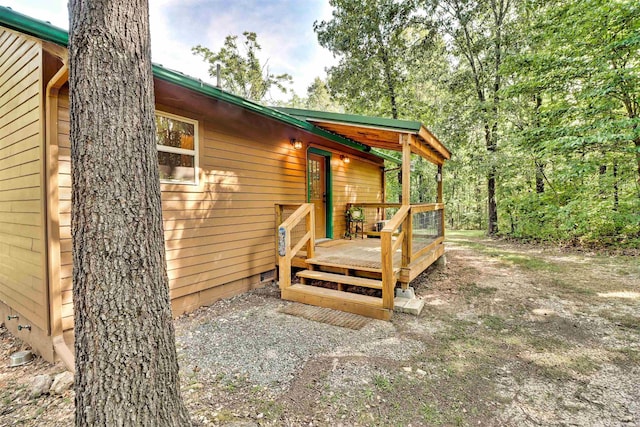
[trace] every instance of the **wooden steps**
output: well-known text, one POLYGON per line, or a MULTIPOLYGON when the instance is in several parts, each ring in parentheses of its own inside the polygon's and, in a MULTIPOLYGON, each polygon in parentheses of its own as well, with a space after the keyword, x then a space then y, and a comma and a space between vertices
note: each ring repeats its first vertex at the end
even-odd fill
POLYGON ((385 309, 382 305, 382 299, 374 297, 330 289, 299 284, 295 284, 283 289, 281 295, 282 299, 313 305, 354 313, 382 320, 389 320, 392 314, 392 310, 385 309))
MULTIPOLYGON (((347 270, 362 271, 376 273, 382 273, 382 269, 380 268, 360 266, 354 265, 340 264, 338 263, 325 261, 317 258, 310 258, 305 261, 309 265, 317 265, 317 266, 334 268, 347 270)), ((394 274, 400 273, 400 268, 394 268, 394 274)))
POLYGON ((364 277, 349 276, 319 271, 304 270, 297 273, 297 276, 306 279, 316 280, 364 287, 375 289, 382 289, 382 281, 373 279, 363 278, 364 277))

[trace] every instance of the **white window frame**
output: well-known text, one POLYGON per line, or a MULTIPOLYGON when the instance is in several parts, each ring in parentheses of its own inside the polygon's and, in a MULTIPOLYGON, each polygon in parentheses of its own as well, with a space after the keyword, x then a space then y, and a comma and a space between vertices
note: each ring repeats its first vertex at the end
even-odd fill
POLYGON ((160 151, 170 153, 194 156, 194 182, 177 181, 165 179, 160 179, 160 183, 167 184, 190 185, 195 186, 199 185, 199 125, 198 121, 185 117, 157 110, 155 110, 155 115, 192 124, 194 127, 194 148, 193 150, 167 146, 158 144, 156 144, 157 150, 160 151))

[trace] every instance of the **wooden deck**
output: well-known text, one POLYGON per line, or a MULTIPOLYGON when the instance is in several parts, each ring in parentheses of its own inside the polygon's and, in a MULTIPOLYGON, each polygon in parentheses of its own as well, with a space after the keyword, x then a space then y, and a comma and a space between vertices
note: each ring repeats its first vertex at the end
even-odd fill
MULTIPOLYGON (((338 267, 349 267, 364 271, 381 272, 381 250, 380 239, 368 238, 362 239, 344 239, 323 241, 315 244, 315 252, 314 256, 311 260, 315 264, 338 267)), ((296 258, 294 266, 302 268, 307 268, 309 264, 305 261, 306 255, 306 251, 301 251, 296 258)), ((402 255, 401 250, 397 250, 393 257, 394 265, 400 265, 402 255)))
MULTIPOLYGON (((349 240, 328 240, 316 241, 314 235, 314 210, 312 204, 303 204, 282 222, 277 231, 278 247, 277 257, 281 295, 283 299, 332 308, 386 320, 391 317, 394 307, 395 288, 398 282, 404 288, 444 253, 444 208, 443 204, 411 205, 400 205, 391 219, 385 221, 380 233, 380 238, 356 238, 349 240), (296 273, 301 283, 296 283, 291 280, 292 267, 305 270, 296 273), (330 287, 317 287, 317 281, 332 283, 330 287), (382 291, 372 293, 364 288, 382 291)), ((362 204, 375 209, 388 207, 383 204, 362 204)), ((283 218, 281 205, 276 205, 277 219, 283 218)))
MULTIPOLYGON (((352 239, 345 239, 321 241, 315 245, 315 253, 313 258, 306 259, 306 251, 301 250, 293 260, 292 266, 299 268, 309 268, 310 264, 324 266, 336 269, 348 269, 357 272, 381 273, 381 249, 380 240, 375 238, 352 239)), ((444 253, 444 246, 440 244, 442 239, 434 238, 424 242, 424 247, 433 246, 424 256, 416 260, 404 268, 400 269, 402 254, 401 248, 397 250, 393 255, 393 263, 395 270, 400 272, 399 279, 400 283, 408 283, 425 270, 444 253)))

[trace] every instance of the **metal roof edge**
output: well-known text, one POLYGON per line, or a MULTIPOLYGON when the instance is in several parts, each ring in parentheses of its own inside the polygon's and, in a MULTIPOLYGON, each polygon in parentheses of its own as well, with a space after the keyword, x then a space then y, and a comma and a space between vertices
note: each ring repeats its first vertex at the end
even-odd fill
POLYGON ((278 110, 294 116, 303 117, 310 120, 322 120, 333 121, 342 123, 385 128, 413 132, 417 133, 423 125, 418 121, 403 120, 350 114, 338 113, 304 109, 283 107, 273 107, 278 110))
POLYGON ((8 7, 0 6, 0 22, 8 28, 27 34, 38 37, 44 40, 56 43, 64 46, 68 46, 68 32, 61 28, 55 26, 48 22, 36 19, 15 11, 8 7))
POLYGON ((402 160, 396 158, 380 151, 378 149, 372 148, 371 153, 383 159, 391 162, 395 164, 400 165, 402 164, 402 160))

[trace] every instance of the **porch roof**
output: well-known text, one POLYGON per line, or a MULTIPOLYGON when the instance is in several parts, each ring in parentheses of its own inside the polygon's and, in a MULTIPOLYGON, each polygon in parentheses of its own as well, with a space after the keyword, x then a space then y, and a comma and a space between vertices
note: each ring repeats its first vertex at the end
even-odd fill
POLYGON ((402 151, 400 140, 402 135, 414 135, 414 142, 411 146, 411 151, 437 164, 442 164, 451 157, 451 153, 421 122, 346 114, 291 108, 277 107, 278 110, 311 123, 323 129, 368 146, 378 148, 396 151, 402 151))

